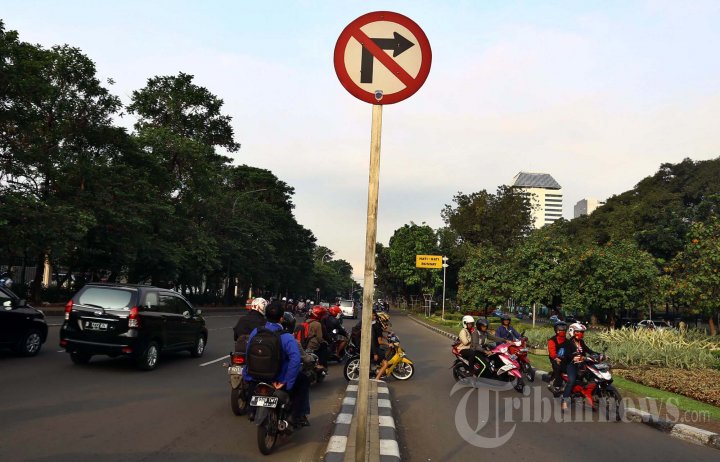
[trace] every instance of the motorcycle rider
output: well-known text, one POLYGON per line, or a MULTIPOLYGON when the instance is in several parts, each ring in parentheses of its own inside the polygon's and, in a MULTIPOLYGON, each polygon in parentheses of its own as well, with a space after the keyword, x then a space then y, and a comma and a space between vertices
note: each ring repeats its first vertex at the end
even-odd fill
MULTIPOLYGON (((472 333, 473 339, 473 344, 476 351, 482 352, 484 356, 490 356, 492 353, 492 347, 491 342, 495 344, 504 342, 506 340, 490 333, 488 329, 490 323, 484 318, 478 318, 475 323, 476 327, 475 331, 472 333)), ((484 368, 492 365, 489 359, 485 359, 481 356, 476 355, 476 359, 482 363, 483 368, 480 374, 486 369, 484 368)))
POLYGON ((501 317, 501 325, 496 329, 495 334, 498 337, 511 341, 517 340, 521 338, 521 335, 510 325, 511 321, 511 317, 507 314, 503 314, 501 317))
POLYGON ((268 302, 263 298, 259 297, 252 300, 250 311, 246 314, 240 317, 233 329, 235 345, 235 351, 241 352, 245 352, 248 338, 252 331, 258 327, 265 325, 266 321, 265 316, 265 312, 268 302))
POLYGON ((341 318, 342 316, 342 309, 336 305, 330 307, 328 311, 329 315, 322 319, 326 332, 330 339, 330 344, 334 346, 331 350, 331 354, 338 358, 340 358, 341 353, 347 344, 348 333, 343 327, 341 318))
POLYGON ((309 333, 306 349, 310 350, 317 355, 319 364, 326 370, 328 366, 328 339, 322 324, 321 321, 327 313, 323 307, 319 305, 311 307, 307 320, 309 333))
POLYGON ((569 326, 568 333, 570 338, 565 342, 563 358, 566 365, 568 380, 563 395, 561 405, 561 410, 567 410, 568 406, 567 399, 572 395, 572 389, 577 378, 578 368, 584 361, 585 357, 589 354, 598 354, 587 346, 583 339, 586 328, 583 324, 576 322, 569 326))
MULTIPOLYGON (((284 389, 289 392, 291 401, 291 421, 296 426, 308 426, 309 422, 306 415, 310 413, 309 404, 309 380, 301 371, 301 359, 300 350, 294 337, 290 334, 283 332, 280 337, 282 349, 281 367, 278 375, 272 384, 276 389, 284 389)), ((267 322, 263 326, 271 331, 284 331, 280 323, 283 315, 284 303, 276 300, 267 306, 266 311, 267 322)), ((254 385, 257 381, 247 373, 247 365, 243 370, 243 376, 246 381, 251 384, 251 389, 254 389, 254 385)), ((248 345, 256 333, 258 329, 254 329, 248 339, 248 345)))
POLYGON ((292 312, 287 311, 282 314, 281 323, 283 327, 284 331, 293 334, 295 330, 296 320, 292 312))
POLYGON ((386 340, 384 334, 390 327, 389 317, 386 313, 373 311, 372 338, 371 346, 372 346, 373 359, 376 363, 380 362, 380 367, 376 375, 375 379, 380 380, 383 376, 388 365, 388 360, 392 350, 390 347, 390 343, 386 340))
POLYGON ((565 348, 567 325, 564 321, 558 321, 554 326, 555 336, 548 339, 547 346, 550 361, 552 369, 552 374, 553 380, 548 386, 558 390, 562 383, 562 377, 561 375, 564 368, 563 359, 565 348))
POLYGON ((473 333, 475 330, 475 321, 473 317, 469 315, 465 315, 462 319, 463 328, 459 331, 459 343, 457 347, 460 354, 469 364, 470 371, 474 372, 475 359, 476 355, 476 349, 479 344, 473 342, 473 333))

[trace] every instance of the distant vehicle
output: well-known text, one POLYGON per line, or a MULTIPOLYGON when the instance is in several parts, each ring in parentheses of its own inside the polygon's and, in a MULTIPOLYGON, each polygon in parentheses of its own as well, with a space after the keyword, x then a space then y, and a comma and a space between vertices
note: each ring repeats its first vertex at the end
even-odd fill
POLYGON ((492 314, 492 316, 500 317, 501 316, 504 314, 501 310, 495 310, 492 314))
POLYGON ((326 302, 321 302, 319 305, 325 308, 329 308, 330 307, 330 303, 326 302))
POLYGON ((357 319, 357 306, 353 300, 341 300, 339 303, 342 313, 342 317, 348 318, 357 319))
POLYGON ((551 315, 549 319, 551 323, 555 324, 556 323, 561 320, 560 319, 557 315, 551 315))
POLYGON ((64 322, 60 330, 60 346, 66 349, 75 364, 87 364, 93 355, 126 356, 132 358, 140 369, 151 370, 156 368, 161 351, 189 351, 193 357, 202 357, 208 337, 208 331, 200 310, 196 309, 179 293, 157 287, 125 284, 91 283, 80 289, 66 305, 64 322))
POLYGON ((636 328, 643 328, 661 330, 666 330, 674 328, 665 321, 651 320, 642 320, 636 324, 636 328))
POLYGON ((21 299, 7 287, 0 287, 0 348, 8 347, 13 349, 18 354, 24 356, 36 356, 47 338, 48 328, 43 312, 28 305, 25 300, 21 299))

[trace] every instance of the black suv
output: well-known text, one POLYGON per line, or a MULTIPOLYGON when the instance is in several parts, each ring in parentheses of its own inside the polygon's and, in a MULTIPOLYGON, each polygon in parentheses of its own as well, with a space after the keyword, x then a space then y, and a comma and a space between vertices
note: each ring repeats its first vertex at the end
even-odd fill
POLYGON ((207 342, 208 332, 200 310, 195 309, 184 297, 173 291, 156 287, 140 285, 90 283, 81 288, 66 305, 64 322, 60 331, 60 346, 66 349, 75 364, 87 364, 93 355, 101 354, 113 357, 122 355, 133 358, 140 369, 149 370, 156 368, 160 351, 177 351, 188 350, 194 358, 202 356, 207 342))
POLYGON ((8 288, 0 287, 0 347, 9 347, 13 349, 19 354, 25 356, 36 356, 47 338, 48 330, 44 314, 28 305, 25 300, 21 299, 8 288))

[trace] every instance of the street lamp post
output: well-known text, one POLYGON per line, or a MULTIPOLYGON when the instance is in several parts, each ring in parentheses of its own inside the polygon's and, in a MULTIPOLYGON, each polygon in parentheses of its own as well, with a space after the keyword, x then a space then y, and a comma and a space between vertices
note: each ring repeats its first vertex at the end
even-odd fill
MULTIPOLYGON (((226 292, 225 293, 228 304, 230 304, 232 299, 232 294, 230 294, 231 262, 231 252, 228 248, 228 259, 226 292)), ((268 190, 267 188, 259 189, 238 193, 232 205, 231 212, 231 217, 233 217, 236 205, 239 198, 243 195, 259 192, 268 190)))
POLYGON ((441 319, 444 320, 445 304, 445 300, 446 278, 446 269, 449 265, 447 263, 449 260, 449 258, 444 256, 442 257, 443 263, 443 291, 442 310, 441 319))

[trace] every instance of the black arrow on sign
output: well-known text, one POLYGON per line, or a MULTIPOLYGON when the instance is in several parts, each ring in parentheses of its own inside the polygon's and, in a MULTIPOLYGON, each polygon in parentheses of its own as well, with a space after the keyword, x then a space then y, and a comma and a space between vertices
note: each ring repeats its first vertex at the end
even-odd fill
MULTIPOLYGON (((416 45, 398 33, 394 32, 394 38, 372 38, 371 40, 383 50, 393 50, 393 57, 397 57, 405 51, 416 45)), ((374 56, 368 49, 363 46, 361 60, 361 83, 372 83, 373 79, 373 66, 374 56)))

